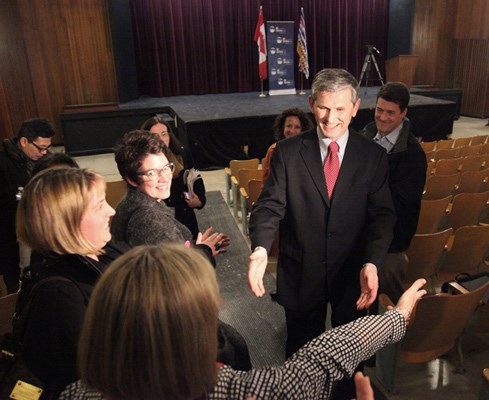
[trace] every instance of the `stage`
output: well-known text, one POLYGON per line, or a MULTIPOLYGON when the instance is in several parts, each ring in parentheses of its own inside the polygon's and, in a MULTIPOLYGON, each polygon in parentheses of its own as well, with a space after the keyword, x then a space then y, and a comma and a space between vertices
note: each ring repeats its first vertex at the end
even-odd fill
MULTIPOLYGON (((164 115, 174 123, 176 133, 179 138, 191 151, 197 168, 202 169, 221 168, 228 165, 230 160, 256 157, 261 159, 269 146, 274 142, 272 128, 274 118, 286 108, 297 107, 309 112, 308 98, 309 92, 304 95, 285 95, 260 97, 258 92, 218 94, 156 98, 145 97, 119 105, 119 109, 112 111, 101 111, 60 114, 64 132, 66 152, 74 156, 108 152, 123 133, 139 127, 144 120, 157 113, 164 115), (243 150, 246 145, 248 150, 247 155, 243 150)), ((452 132, 453 123, 456 113, 456 102, 449 101, 411 94, 408 116, 411 120, 414 133, 427 141, 442 139, 452 132)), ((352 122, 353 129, 360 129, 373 119, 373 115, 378 87, 361 87, 358 94, 362 100, 359 112, 352 122)))

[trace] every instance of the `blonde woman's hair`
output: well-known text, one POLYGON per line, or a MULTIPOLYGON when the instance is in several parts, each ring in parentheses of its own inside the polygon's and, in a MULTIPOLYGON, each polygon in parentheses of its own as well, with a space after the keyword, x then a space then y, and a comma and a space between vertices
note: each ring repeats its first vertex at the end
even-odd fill
POLYGON ((162 244, 153 246, 141 246, 133 249, 113 262, 97 284, 90 301, 80 339, 78 354, 81 379, 90 387, 102 393, 109 398, 138 400, 165 399, 195 399, 213 389, 217 378, 217 329, 219 294, 214 270, 206 258, 196 250, 175 244, 162 244))
POLYGON ((80 229, 80 224, 83 214, 86 210, 95 189, 99 185, 105 192, 105 182, 103 177, 91 169, 61 168, 43 170, 32 178, 25 188, 17 210, 16 229, 18 240, 26 244, 35 251, 44 255, 55 254, 76 254, 83 255, 104 253, 101 249, 96 247, 83 236, 80 229))

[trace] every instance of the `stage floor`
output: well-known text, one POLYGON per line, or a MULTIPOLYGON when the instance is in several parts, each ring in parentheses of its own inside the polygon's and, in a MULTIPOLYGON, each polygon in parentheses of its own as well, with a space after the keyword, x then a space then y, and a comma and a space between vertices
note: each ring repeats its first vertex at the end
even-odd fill
MULTIPOLYGON (((308 97, 311 91, 307 90, 305 95, 283 95, 259 97, 259 92, 202 95, 152 98, 147 97, 121 104, 120 109, 132 110, 165 107, 169 107, 180 117, 176 131, 178 136, 190 150, 198 169, 212 169, 227 166, 232 159, 263 158, 268 148, 274 141, 272 128, 275 117, 287 108, 298 107, 309 113, 314 120, 309 108, 308 97), (247 154, 242 150, 246 148, 247 154)), ((425 141, 442 139, 452 132, 456 106, 455 102, 411 94, 408 116, 411 121, 414 134, 422 137, 425 141)), ((354 129, 359 130, 373 120, 376 97, 379 87, 360 87, 359 92, 361 103, 359 111, 351 124, 354 129)))
MULTIPOLYGON (((163 97, 142 97, 136 100, 120 104, 117 110, 101 111, 95 109, 83 112, 66 112, 60 115, 64 134, 66 151, 73 156, 97 154, 111 152, 114 145, 124 133, 139 128, 145 120, 156 114, 163 115, 174 124, 175 132, 184 145, 191 151, 196 167, 200 169, 213 169, 228 166, 231 159, 263 158, 268 148, 274 141, 272 128, 275 117, 285 109, 293 107, 301 108, 314 119, 309 109, 308 98, 310 91, 306 91, 305 95, 283 95, 259 97, 259 92, 163 97)), ((444 139, 452 132, 454 120, 456 116, 456 102, 412 94, 408 112, 414 134, 426 141, 444 139)), ((359 130, 373 120, 376 97, 379 87, 361 87, 358 92, 362 101, 358 113, 351 123, 353 129, 359 130)))
MULTIPOLYGON (((259 97, 260 92, 220 94, 162 97, 142 97, 136 100, 120 104, 121 109, 151 108, 169 106, 186 122, 206 121, 266 116, 275 116, 287 108, 298 107, 309 113, 308 97, 311 90, 307 90, 305 95, 282 95, 259 97)), ((358 92, 361 101, 360 110, 372 110, 375 106, 376 96, 380 87, 361 87, 358 92)), ((409 107, 445 105, 454 103, 453 102, 412 94, 409 107)))

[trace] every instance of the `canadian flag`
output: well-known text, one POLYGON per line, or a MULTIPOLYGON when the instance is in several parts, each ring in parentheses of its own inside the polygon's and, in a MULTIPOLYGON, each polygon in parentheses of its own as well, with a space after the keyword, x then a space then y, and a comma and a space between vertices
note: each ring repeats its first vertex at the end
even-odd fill
POLYGON ((257 43, 259 56, 259 75, 261 80, 265 80, 267 77, 267 57, 265 29, 264 19, 262 10, 262 6, 260 6, 259 16, 255 32, 254 39, 257 43))

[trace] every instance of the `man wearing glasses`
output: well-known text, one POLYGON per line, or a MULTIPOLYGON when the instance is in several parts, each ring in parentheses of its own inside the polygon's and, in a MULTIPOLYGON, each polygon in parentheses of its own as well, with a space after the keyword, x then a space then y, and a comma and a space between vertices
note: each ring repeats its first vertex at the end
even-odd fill
POLYGON ((9 294, 17 291, 20 271, 19 264, 19 251, 15 229, 15 217, 17 205, 16 195, 20 187, 24 187, 30 179, 35 162, 48 153, 55 130, 48 120, 35 118, 23 122, 16 137, 3 140, 3 148, 0 155, 0 273, 3 277, 9 294))

